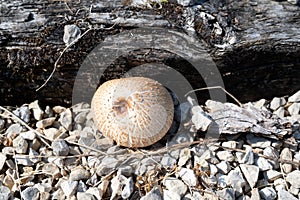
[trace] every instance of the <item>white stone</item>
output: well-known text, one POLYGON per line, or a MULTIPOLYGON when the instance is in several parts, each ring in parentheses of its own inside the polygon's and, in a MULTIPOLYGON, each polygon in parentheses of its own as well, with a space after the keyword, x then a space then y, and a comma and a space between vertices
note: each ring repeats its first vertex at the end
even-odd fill
POLYGON ((284 118, 285 114, 285 110, 284 107, 279 107, 276 111, 272 112, 275 114, 279 117, 282 118, 284 118))
POLYGON ((286 100, 282 97, 280 98, 278 97, 274 97, 271 102, 270 104, 270 108, 273 110, 277 110, 280 106, 282 106, 286 104, 286 100))
POLYGON ((193 170, 186 168, 181 168, 179 172, 179 175, 184 182, 189 186, 196 186, 197 184, 197 179, 195 174, 193 170))
POLYGON ((6 159, 7 159, 5 154, 1 153, 0 154, 0 171, 1 171, 6 161, 6 159))
POLYGON ((287 191, 285 190, 279 190, 278 193, 278 200, 296 200, 299 198, 297 198, 287 191))
POLYGON ((72 131, 72 125, 73 121, 72 112, 68 107, 65 111, 60 114, 60 117, 58 121, 60 122, 60 123, 65 129, 70 131, 71 129, 72 131))
POLYGON ((20 136, 16 137, 13 141, 13 147, 15 148, 16 152, 22 154, 26 153, 28 147, 28 143, 23 137, 20 136))
POLYGON ((268 161, 268 160, 262 157, 258 157, 255 161, 256 165, 259 167, 260 171, 264 171, 268 170, 273 169, 273 167, 268 161))
POLYGON ((174 191, 164 190, 163 193, 163 199, 166 200, 181 200, 181 198, 179 194, 172 192, 174 191))
POLYGON ((218 151, 217 154, 216 154, 219 159, 224 161, 233 162, 235 159, 234 155, 230 152, 228 151, 218 151))
POLYGON ((60 186, 66 197, 68 198, 75 194, 77 189, 78 183, 78 181, 72 181, 66 180, 62 182, 60 186))
POLYGON ((63 40, 67 47, 69 45, 76 40, 81 36, 81 31, 79 27, 74 24, 70 24, 72 25, 65 25, 64 27, 64 31, 63 40))
POLYGON ((286 188, 286 182, 283 178, 279 178, 275 180, 274 181, 274 186, 276 190, 277 191, 281 190, 285 190, 286 188))
POLYGON ((227 188, 217 191, 218 198, 219 197, 222 199, 231 200, 235 200, 235 191, 231 188, 227 188))
POLYGON ((254 162, 254 155, 252 147, 251 147, 247 145, 243 145, 246 146, 246 151, 245 153, 241 152, 236 152, 237 161, 240 163, 245 164, 253 164, 254 162))
POLYGON ((288 98, 288 102, 300 102, 300 90, 288 98))
POLYGON ((288 107, 288 111, 291 116, 297 116, 299 114, 300 110, 300 103, 294 103, 288 107))
POLYGON ((41 128, 42 129, 52 125, 55 121, 56 119, 55 117, 52 117, 48 118, 41 120, 36 123, 36 127, 39 128, 41 128))
POLYGON ((235 141, 225 141, 227 142, 223 142, 222 145, 223 147, 232 148, 236 148, 237 146, 237 142, 235 141))
POLYGON ((24 190, 22 190, 21 197, 25 200, 38 200, 39 198, 39 190, 37 188, 31 187, 29 187, 24 190))
POLYGON ((142 199, 139 200, 162 200, 162 197, 160 189, 161 188, 155 187, 153 188, 152 189, 152 190, 144 196, 140 198, 142 199))
POLYGON ((277 195, 275 190, 271 187, 266 187, 262 189, 259 191, 260 196, 265 199, 268 200, 272 200, 276 199, 277 195))
MULTIPOLYGON (((281 151, 280 158, 280 159, 285 160, 292 161, 293 158, 291 150, 289 148, 285 148, 281 151)), ((284 173, 290 173, 292 170, 292 164, 284 163, 282 165, 282 169, 284 173)))
POLYGON ((265 172, 265 175, 268 181, 271 182, 275 181, 275 180, 280 178, 282 177, 282 173, 279 172, 275 170, 269 170, 265 172))
POLYGON ((220 174, 216 174, 218 185, 219 187, 224 188, 229 184, 228 176, 226 175, 220 174))
POLYGON ((229 163, 227 162, 229 161, 221 161, 221 162, 216 165, 216 166, 219 170, 219 172, 223 174, 227 174, 230 170, 230 168, 231 168, 229 163))
POLYGON ((22 132, 21 131, 20 136, 27 140, 33 140, 37 137, 36 136, 35 132, 31 131, 25 131, 27 132, 22 132))
POLYGON ((210 116, 209 116, 204 112, 196 112, 192 117, 192 121, 195 126, 197 130, 206 131, 211 123, 213 122, 210 116))
POLYGON ((259 167, 253 165, 241 164, 240 166, 241 170, 243 173, 247 181, 252 189, 254 188, 257 182, 259 173, 259 167))
POLYGON ((11 192, 9 188, 5 186, 1 185, 0 186, 0 199, 3 200, 9 200, 11 196, 11 192))
POLYGON ((290 183, 293 187, 298 188, 300 188, 300 172, 299 170, 295 170, 295 171, 290 172, 292 173, 287 174, 286 179, 286 181, 290 183))
POLYGON ((180 180, 176 178, 170 177, 168 177, 163 180, 163 182, 164 186, 171 192, 175 193, 179 195, 179 197, 181 197, 185 194, 187 190, 187 186, 180 180))
POLYGON ((133 192, 134 190, 134 185, 132 177, 130 177, 126 179, 121 195, 123 199, 128 199, 133 192))
POLYGON ((244 178, 243 179, 243 175, 238 168, 233 170, 228 173, 228 181, 229 183, 235 191, 239 193, 243 193, 243 187, 247 184, 244 178))
POLYGON ((38 100, 35 101, 29 104, 29 110, 30 108, 33 112, 33 115, 36 121, 37 119, 38 121, 42 119, 43 117, 44 112, 43 111, 40 107, 38 103, 38 100))

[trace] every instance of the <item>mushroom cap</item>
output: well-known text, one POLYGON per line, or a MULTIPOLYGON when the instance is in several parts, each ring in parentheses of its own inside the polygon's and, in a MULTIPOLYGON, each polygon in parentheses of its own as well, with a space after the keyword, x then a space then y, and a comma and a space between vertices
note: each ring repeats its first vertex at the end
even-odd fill
POLYGON ((118 145, 129 147, 143 147, 151 145, 161 139, 168 131, 173 121, 174 109, 172 98, 165 87, 153 79, 141 77, 130 77, 128 78, 124 78, 111 80, 104 83, 98 88, 93 97, 91 107, 94 117, 94 121, 103 135, 116 141, 118 145))

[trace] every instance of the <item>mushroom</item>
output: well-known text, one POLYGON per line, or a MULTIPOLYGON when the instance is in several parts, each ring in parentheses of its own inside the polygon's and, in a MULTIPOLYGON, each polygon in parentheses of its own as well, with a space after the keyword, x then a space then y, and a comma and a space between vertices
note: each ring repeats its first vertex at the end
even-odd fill
POLYGON ((153 79, 142 77, 130 77, 128 78, 124 78, 111 80, 104 83, 98 88, 93 97, 91 105, 95 124, 104 136, 112 139, 117 142, 117 145, 129 147, 144 147, 153 144, 162 138, 168 131, 172 124, 174 112, 174 107, 172 99, 167 89, 162 85, 153 79))

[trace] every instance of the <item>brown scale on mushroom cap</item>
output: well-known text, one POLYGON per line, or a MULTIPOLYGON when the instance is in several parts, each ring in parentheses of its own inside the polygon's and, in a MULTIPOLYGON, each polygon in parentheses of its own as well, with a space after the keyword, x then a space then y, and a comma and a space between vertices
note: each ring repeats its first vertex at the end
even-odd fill
POLYGON ((129 147, 143 147, 151 145, 161 139, 168 131, 173 121, 174 107, 172 98, 166 88, 156 81, 148 78, 140 77, 130 77, 107 81, 98 88, 93 97, 91 105, 94 116, 94 120, 97 126, 103 135, 116 141, 118 145, 129 147))

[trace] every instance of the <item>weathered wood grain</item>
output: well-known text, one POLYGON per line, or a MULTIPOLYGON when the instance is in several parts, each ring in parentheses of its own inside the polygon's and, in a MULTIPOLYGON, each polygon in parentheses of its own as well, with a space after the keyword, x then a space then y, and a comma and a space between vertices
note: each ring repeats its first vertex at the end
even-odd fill
MULTIPOLYGON (((181 6, 171 2, 165 4, 160 8, 151 9, 132 7, 127 3, 120 0, 112 1, 24 1, 20 2, 14 0, 1 2, 0 19, 0 104, 16 105, 38 99, 48 104, 71 104, 73 83, 78 70, 86 56, 107 37, 138 27, 159 27, 172 30, 189 32, 190 28, 195 28, 198 37, 204 41, 212 57, 216 63, 223 77, 226 88, 241 100, 246 101, 261 98, 289 94, 299 89, 300 85, 300 8, 285 1, 279 2, 266 0, 242 1, 213 1, 207 2, 199 9, 181 6), (63 40, 64 26, 68 24, 75 24, 81 29, 82 33, 90 28, 93 28, 63 55, 53 76, 44 88, 36 92, 36 88, 43 84, 53 70, 54 64, 60 53, 65 47, 63 40), (214 22, 205 22, 199 15, 200 10, 215 17, 214 22), (218 22, 223 34, 216 35, 212 24, 218 22), (231 36, 236 37, 236 42, 223 49, 219 47, 229 42, 231 36), (188 26, 189 21, 188 16, 195 18, 195 25, 188 26)), ((187 61, 169 52, 152 49, 151 56, 144 56, 146 51, 141 49, 140 51, 132 52, 126 57, 117 59, 107 74, 107 79, 116 77, 131 67, 146 63, 153 62, 175 66, 188 76, 194 88, 206 86, 200 76, 191 71, 187 61)))

